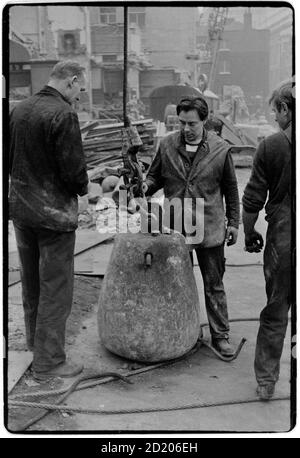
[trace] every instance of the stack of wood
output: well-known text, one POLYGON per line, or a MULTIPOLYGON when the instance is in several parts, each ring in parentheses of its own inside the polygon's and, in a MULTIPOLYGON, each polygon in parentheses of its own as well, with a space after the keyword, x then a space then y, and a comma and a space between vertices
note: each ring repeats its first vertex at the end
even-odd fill
MULTIPOLYGON (((122 166, 122 137, 121 130, 123 127, 123 123, 118 123, 102 125, 96 120, 86 123, 81 127, 81 131, 84 151, 88 170, 101 167, 105 168, 110 167, 122 166)), ((136 126, 143 144, 139 150, 138 157, 141 162, 150 163, 154 153, 154 138, 156 131, 156 127, 151 118, 137 121, 131 123, 136 126)))

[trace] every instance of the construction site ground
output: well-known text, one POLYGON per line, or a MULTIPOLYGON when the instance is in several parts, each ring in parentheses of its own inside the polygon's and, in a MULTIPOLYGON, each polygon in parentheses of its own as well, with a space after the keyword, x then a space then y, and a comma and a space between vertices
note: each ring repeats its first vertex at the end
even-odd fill
MULTIPOLYGON (((91 409, 104 410, 123 410, 186 406, 193 404, 193 408, 166 411, 133 413, 101 414, 62 412, 52 411, 44 418, 28 428, 25 432, 80 433, 156 433, 253 432, 285 432, 291 429, 291 405, 289 399, 267 402, 253 402, 230 405, 231 401, 256 400, 256 384, 253 367, 256 337, 259 323, 252 318, 258 318, 266 300, 264 285, 262 253, 252 255, 243 251, 243 231, 240 225, 239 240, 235 246, 226 248, 226 269, 224 281, 227 294, 230 319, 252 319, 252 321, 231 322, 231 341, 236 347, 243 336, 247 339, 237 359, 231 362, 220 361, 206 346, 201 346, 198 351, 180 361, 136 375, 136 370, 145 366, 113 355, 101 345, 97 325, 97 304, 103 277, 75 275, 74 306, 67 325, 66 344, 67 355, 85 366, 85 373, 97 371, 101 372, 112 371, 124 374, 131 373, 131 385, 118 380, 73 392, 63 404, 80 408, 84 411, 91 409), (228 405, 211 407, 194 407, 199 404, 208 403, 215 404, 228 401, 228 405)), ((20 354, 23 361, 30 355, 26 350, 20 282, 9 287, 9 355, 20 354)), ((28 368, 10 392, 10 397, 35 391, 52 391, 69 385, 73 380, 56 379, 47 383, 35 383, 28 368)), ((289 324, 282 357, 280 379, 276 387, 275 398, 290 397, 291 333, 289 324)), ((9 407, 7 428, 13 434, 22 434, 22 426, 41 410, 31 407, 9 407)), ((194 271, 199 291, 202 323, 207 321, 204 304, 202 279, 199 269, 195 264, 194 271)), ((237 168, 240 198, 250 173, 250 168, 237 168)), ((262 213, 257 226, 264 234, 267 227, 262 213)), ((39 397, 38 401, 54 404, 54 399, 50 397, 39 397)), ((205 326, 203 335, 209 340, 209 331, 205 326)), ((22 397, 18 400, 29 400, 22 397)))

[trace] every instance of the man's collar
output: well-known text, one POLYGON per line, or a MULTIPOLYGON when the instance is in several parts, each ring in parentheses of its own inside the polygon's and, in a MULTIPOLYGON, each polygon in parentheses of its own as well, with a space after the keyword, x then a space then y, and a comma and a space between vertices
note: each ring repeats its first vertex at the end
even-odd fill
POLYGON ((66 102, 70 105, 71 105, 71 103, 66 97, 65 98, 61 92, 51 86, 47 85, 45 85, 41 90, 40 92, 45 93, 50 93, 56 96, 59 96, 66 102))
POLYGON ((286 136, 290 144, 291 142, 292 144, 292 122, 290 122, 286 128, 286 129, 283 130, 283 132, 286 136))
MULTIPOLYGON (((202 146, 207 140, 207 131, 203 126, 203 131, 201 140, 198 145, 198 146, 202 146)), ((183 132, 180 132, 179 139, 180 143, 184 145, 186 145, 187 141, 186 143, 185 138, 183 132)))

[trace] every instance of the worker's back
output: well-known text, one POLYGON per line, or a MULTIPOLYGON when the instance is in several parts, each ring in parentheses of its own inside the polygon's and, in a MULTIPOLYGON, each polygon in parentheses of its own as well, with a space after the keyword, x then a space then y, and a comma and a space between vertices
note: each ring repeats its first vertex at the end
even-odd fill
POLYGON ((77 115, 70 105, 59 92, 51 87, 46 86, 38 93, 17 105, 13 110, 10 116, 10 149, 9 154, 11 179, 10 196, 10 213, 12 218, 21 223, 36 227, 43 227, 55 230, 74 230, 77 226, 77 194, 82 194, 87 184, 86 168, 83 153, 79 125, 77 115))

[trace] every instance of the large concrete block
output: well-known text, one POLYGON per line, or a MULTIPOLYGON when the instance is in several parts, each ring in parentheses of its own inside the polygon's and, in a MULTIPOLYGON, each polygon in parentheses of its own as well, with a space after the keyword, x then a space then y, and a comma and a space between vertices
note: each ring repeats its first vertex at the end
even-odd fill
POLYGON ((114 353, 129 359, 145 362, 153 362, 176 358, 188 352, 196 343, 199 332, 199 299, 192 266, 184 237, 179 234, 162 234, 154 236, 150 234, 128 234, 117 234, 99 300, 98 319, 99 335, 105 347, 114 353))

